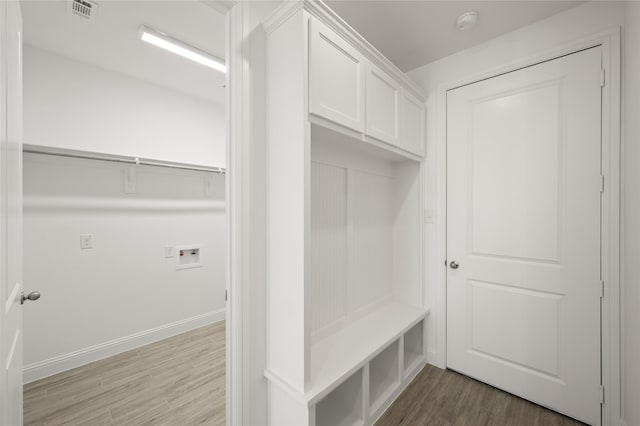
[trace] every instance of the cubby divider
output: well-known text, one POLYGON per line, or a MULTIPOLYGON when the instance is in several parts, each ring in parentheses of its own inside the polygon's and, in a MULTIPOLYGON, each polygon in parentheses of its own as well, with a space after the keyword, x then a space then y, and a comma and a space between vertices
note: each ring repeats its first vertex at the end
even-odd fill
POLYGON ((400 385, 401 380, 399 366, 399 341, 396 340, 370 361, 369 375, 369 393, 370 411, 375 412, 400 385))
POLYGON ((420 321, 404 334, 404 376, 406 377, 411 374, 416 367, 424 358, 424 322, 420 321))

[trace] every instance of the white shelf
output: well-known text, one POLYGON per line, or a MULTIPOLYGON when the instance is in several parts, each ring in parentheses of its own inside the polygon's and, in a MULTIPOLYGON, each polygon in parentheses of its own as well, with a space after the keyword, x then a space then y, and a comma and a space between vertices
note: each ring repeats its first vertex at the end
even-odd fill
POLYGON ((316 343, 311 349, 311 386, 304 396, 309 405, 315 404, 346 378, 351 375, 409 329, 428 315, 428 309, 422 309, 399 303, 391 303, 378 309, 374 312, 356 321, 340 331, 316 343))

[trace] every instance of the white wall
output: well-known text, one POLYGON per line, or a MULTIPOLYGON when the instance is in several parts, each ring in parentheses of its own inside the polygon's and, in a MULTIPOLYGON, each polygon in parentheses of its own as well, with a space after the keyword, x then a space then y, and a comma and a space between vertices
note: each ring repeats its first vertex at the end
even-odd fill
POLYGON ((623 337, 623 418, 628 426, 640 425, 640 266, 640 256, 640 122, 637 117, 640 112, 640 3, 630 1, 625 12, 623 68, 625 86, 623 92, 624 105, 623 168, 624 172, 623 181, 623 272, 623 337))
POLYGON ((137 194, 124 194, 124 171, 131 165, 27 154, 24 161, 24 283, 26 291, 40 290, 43 296, 38 302, 25 305, 24 320, 25 381, 29 381, 224 318, 225 250, 224 176, 215 174, 210 195, 206 195, 206 173, 145 166, 137 166, 137 194), (202 244, 203 268, 175 270, 175 258, 165 258, 164 246, 202 244), (94 249, 80 249, 80 234, 93 234, 94 249))
MULTIPOLYGON (((440 87, 492 72, 545 53, 586 37, 623 25, 625 17, 625 2, 589 2, 474 47, 410 71, 409 75, 428 91, 428 118, 427 153, 425 167, 426 208, 433 209, 437 216, 434 224, 426 225, 425 237, 426 257, 426 292, 432 308, 428 326, 428 361, 444 368, 446 337, 438 332, 437 324, 443 320, 445 313, 444 306, 436 302, 444 299, 440 285, 445 273, 442 263, 445 259, 439 249, 446 236, 439 231, 444 219, 441 208, 445 199, 439 191, 439 171, 444 170, 442 146, 438 146, 438 142, 443 139, 444 129, 438 129, 439 116, 445 112, 438 110, 438 91, 440 87)), ((627 159, 634 162, 636 170, 639 166, 636 159, 627 159)), ((638 221, 639 215, 635 214, 633 221, 638 221)), ((633 330, 637 335, 637 322, 633 330)), ((638 279, 632 284, 637 287, 638 279)))
POLYGON ((24 46, 24 143, 189 163, 225 167, 225 119, 224 106, 209 101, 180 93, 140 80, 70 59, 30 46, 24 46))
MULTIPOLYGON (((146 166, 136 166, 137 192, 132 195, 124 191, 125 164, 28 154, 24 161, 24 257, 25 289, 42 291, 42 297, 37 303, 25 305, 25 381, 30 381, 224 318, 225 260, 225 192, 224 175, 146 166), (165 258, 164 246, 203 244, 203 268, 176 270, 173 258, 165 258), (92 234, 95 248, 80 250, 80 234, 92 234)), ((33 144, 215 166, 225 166, 225 115, 223 106, 27 46, 24 55, 24 142, 33 144)))

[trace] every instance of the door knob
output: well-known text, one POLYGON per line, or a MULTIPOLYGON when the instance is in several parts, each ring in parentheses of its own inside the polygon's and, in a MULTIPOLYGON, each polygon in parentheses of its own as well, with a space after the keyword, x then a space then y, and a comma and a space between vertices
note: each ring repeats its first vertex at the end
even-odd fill
POLYGON ((34 292, 31 292, 27 295, 24 294, 24 292, 21 292, 21 304, 23 304, 27 300, 31 301, 35 301, 39 299, 41 295, 41 293, 37 291, 32 291, 34 292))
POLYGON ((451 269, 457 269, 459 268, 459 264, 455 261, 451 261, 450 264, 449 263, 451 269))

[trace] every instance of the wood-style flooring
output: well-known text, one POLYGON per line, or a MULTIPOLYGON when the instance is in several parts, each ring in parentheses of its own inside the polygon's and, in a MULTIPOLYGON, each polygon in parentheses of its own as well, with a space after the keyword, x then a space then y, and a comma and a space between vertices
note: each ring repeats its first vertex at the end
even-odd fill
MULTIPOLYGON (((92 426, 161 425, 168 426, 223 425, 225 421, 225 339, 224 321, 164 340, 25 385, 24 400, 24 417, 26 426, 61 425, 69 426, 88 425, 92 426)), ((377 426, 423 425, 436 426, 576 426, 581 423, 532 403, 452 371, 427 365, 378 421, 377 426)))
POLYGON ((427 365, 376 423, 377 426, 418 425, 441 426, 572 426, 584 425, 582 423, 450 370, 444 370, 427 365))
POLYGON ((59 374, 25 385, 24 392, 24 422, 25 426, 58 425, 72 426, 81 425, 99 426, 106 425, 158 425, 175 426, 204 425, 223 425, 225 421, 225 332, 224 321, 204 327, 59 374))

